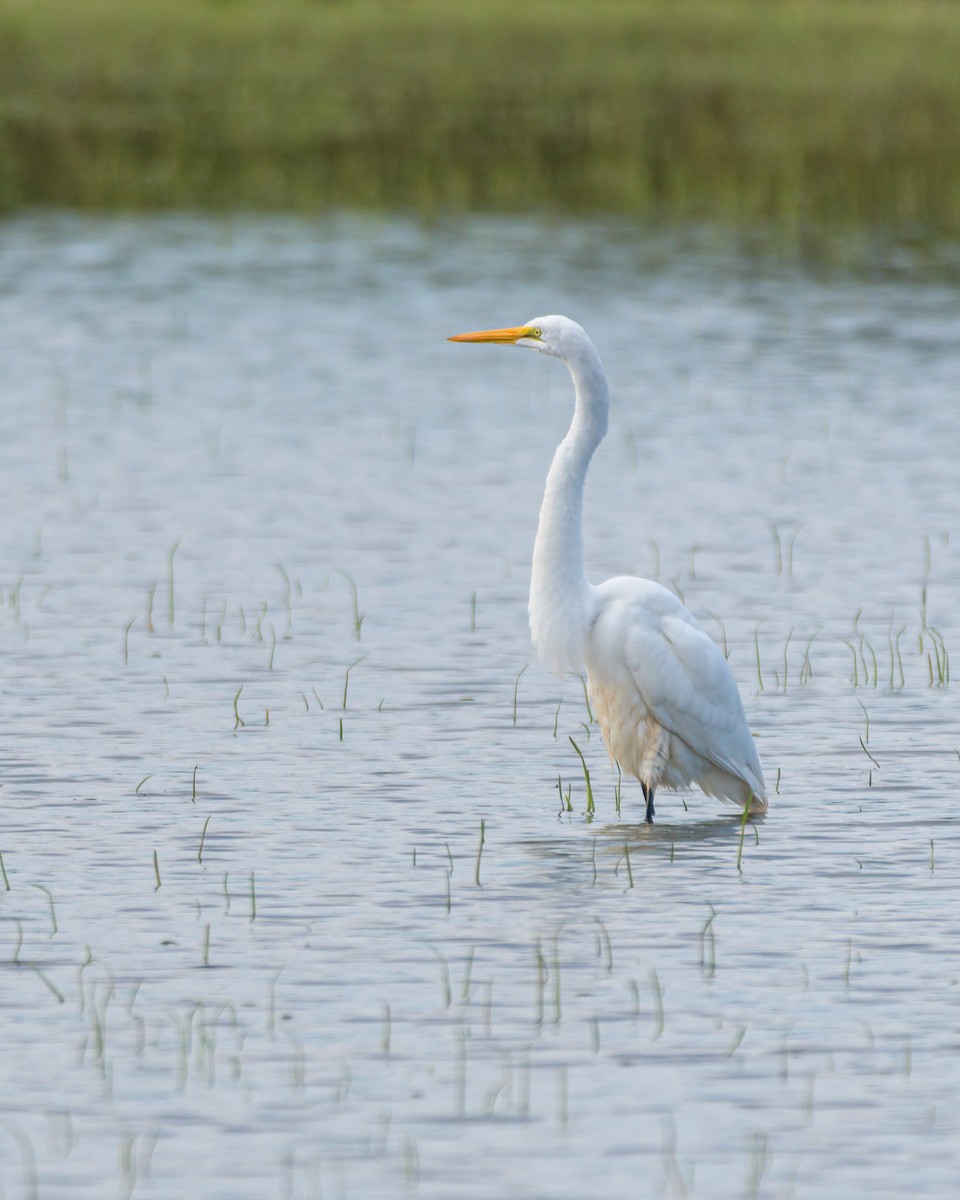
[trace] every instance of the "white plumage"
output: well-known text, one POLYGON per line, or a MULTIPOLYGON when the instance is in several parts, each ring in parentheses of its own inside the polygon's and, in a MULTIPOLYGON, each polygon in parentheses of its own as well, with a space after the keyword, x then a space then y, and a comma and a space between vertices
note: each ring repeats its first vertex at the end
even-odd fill
POLYGON ((609 401, 607 382, 597 350, 581 326, 563 316, 545 316, 518 327, 459 335, 449 340, 511 344, 532 348, 561 359, 571 373, 576 393, 575 415, 548 473, 533 556, 529 609, 531 632, 538 654, 560 672, 568 666, 587 673, 590 695, 611 759, 640 780, 646 801, 646 820, 652 821, 656 788, 682 789, 694 783, 707 793, 759 813, 767 810, 767 801, 761 766, 733 677, 720 650, 678 598, 655 582, 633 577, 616 577, 594 587, 585 576, 582 539, 582 505, 587 466, 607 430, 609 401))

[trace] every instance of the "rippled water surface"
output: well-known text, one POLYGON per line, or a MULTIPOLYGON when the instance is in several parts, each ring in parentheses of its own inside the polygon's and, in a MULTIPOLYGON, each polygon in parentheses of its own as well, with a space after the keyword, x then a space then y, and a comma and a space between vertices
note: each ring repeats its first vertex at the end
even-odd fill
POLYGON ((0 851, 0 1195, 31 1198, 498 1197, 563 1200, 597 1196, 954 1197, 960 1172, 959 723, 950 665, 960 628, 958 289, 897 266, 859 276, 817 274, 614 227, 487 222, 426 228, 407 223, 75 219, 43 215, 0 225, 0 851), (591 330, 612 377, 612 427, 589 476, 585 536, 591 577, 641 572, 676 588, 729 652, 773 795, 769 818, 745 827, 712 799, 661 794, 656 826, 644 828, 638 784, 618 785, 576 678, 556 679, 532 660, 524 613, 529 560, 543 476, 570 414, 570 383, 560 364, 514 350, 447 345, 446 334, 565 311, 591 330), (597 804, 591 820, 572 736, 585 755, 597 804))

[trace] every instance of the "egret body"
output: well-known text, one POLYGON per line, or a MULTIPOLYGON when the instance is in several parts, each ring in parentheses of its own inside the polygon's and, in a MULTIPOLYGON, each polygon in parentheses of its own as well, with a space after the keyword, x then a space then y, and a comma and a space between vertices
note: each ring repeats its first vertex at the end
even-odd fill
POLYGON ((755 812, 766 812, 767 799, 760 761, 746 720, 737 686, 722 653, 678 597, 655 581, 620 575, 594 587, 585 574, 582 534, 583 493, 588 466, 608 427, 609 391, 597 349, 581 326, 564 316, 539 317, 522 326, 457 335, 451 341, 518 345, 559 358, 571 373, 576 397, 573 419, 548 472, 533 555, 529 607, 531 633, 537 653, 560 673, 567 667, 587 674, 590 695, 611 759, 640 781, 646 803, 646 821, 652 822, 656 788, 682 789, 696 783, 705 792, 755 812))

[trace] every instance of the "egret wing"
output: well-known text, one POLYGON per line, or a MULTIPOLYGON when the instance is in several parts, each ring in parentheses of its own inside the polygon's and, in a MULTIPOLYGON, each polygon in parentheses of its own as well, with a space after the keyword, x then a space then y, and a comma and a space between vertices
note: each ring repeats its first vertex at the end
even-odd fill
POLYGON ((687 744, 693 751, 728 773, 743 780, 761 799, 766 796, 759 759, 746 721, 737 685, 719 648, 695 621, 666 613, 655 622, 635 622, 627 641, 627 663, 634 681, 649 711, 664 728, 687 744))

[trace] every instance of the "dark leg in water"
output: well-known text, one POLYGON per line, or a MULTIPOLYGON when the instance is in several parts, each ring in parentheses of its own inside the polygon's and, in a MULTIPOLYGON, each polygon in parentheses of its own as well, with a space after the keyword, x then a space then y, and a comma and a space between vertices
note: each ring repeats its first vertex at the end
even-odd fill
POLYGON ((641 786, 646 804, 645 821, 652 824, 655 813, 654 806, 654 794, 655 788, 649 787, 641 781, 641 786))

